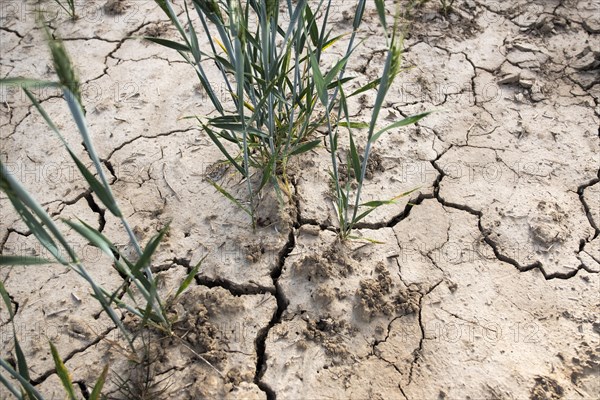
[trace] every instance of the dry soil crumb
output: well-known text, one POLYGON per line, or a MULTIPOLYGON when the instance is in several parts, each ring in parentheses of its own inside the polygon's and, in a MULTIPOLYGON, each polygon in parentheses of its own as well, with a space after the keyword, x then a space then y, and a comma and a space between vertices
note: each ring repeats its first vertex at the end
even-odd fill
POLYGON ((126 5, 124 0, 108 0, 103 7, 105 12, 110 15, 116 15, 121 14, 127 9, 127 5, 126 5))
POLYGON ((342 320, 336 320, 329 315, 324 317, 315 319, 307 319, 307 328, 304 334, 307 339, 318 343, 324 348, 329 355, 333 357, 334 361, 339 361, 347 355, 348 351, 344 342, 344 337, 352 334, 352 329, 346 321, 342 320))
POLYGON ((531 400, 557 400, 563 398, 563 388, 554 380, 550 378, 546 377, 539 377, 535 379, 536 382, 531 392, 531 400))
POLYGON ((407 291, 405 288, 398 288, 395 294, 393 292, 394 286, 389 272, 383 263, 379 263, 375 268, 376 278, 372 278, 361 280, 356 293, 358 300, 358 308, 361 314, 366 320, 370 320, 377 315, 384 315, 388 316, 396 314, 405 315, 414 312, 418 309, 418 301, 414 292, 407 291))
POLYGON ((227 290, 220 288, 209 289, 198 287, 190 290, 181 297, 179 303, 174 306, 174 311, 177 321, 174 325, 174 331, 178 336, 183 338, 193 346, 194 350, 216 366, 226 358, 226 354, 221 346, 227 342, 227 338, 219 327, 210 321, 216 315, 224 313, 232 314, 244 309, 243 300, 236 297, 226 296, 227 290))
POLYGON ((293 264, 292 267, 296 274, 305 275, 309 281, 315 280, 322 281, 334 277, 347 277, 353 272, 353 268, 342 251, 340 251, 339 246, 334 243, 331 247, 326 250, 322 255, 314 254, 309 254, 301 260, 293 264))

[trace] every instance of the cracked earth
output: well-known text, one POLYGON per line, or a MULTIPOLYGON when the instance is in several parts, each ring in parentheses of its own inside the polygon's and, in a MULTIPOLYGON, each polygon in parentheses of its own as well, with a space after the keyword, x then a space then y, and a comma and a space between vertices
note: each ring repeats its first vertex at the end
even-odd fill
MULTIPOLYGON (((395 82, 382 112, 382 125, 424 110, 439 110, 415 126, 387 134, 378 141, 363 200, 386 199, 416 188, 412 194, 370 214, 356 234, 382 243, 357 240, 339 244, 328 182, 329 155, 323 146, 291 164, 290 176, 295 198, 282 210, 270 196, 264 197, 259 230, 252 232, 247 217, 206 183, 206 176, 235 191, 238 179, 219 166, 220 154, 187 115, 211 115, 210 101, 198 87, 194 71, 173 52, 138 39, 145 35, 178 39, 154 1, 102 1, 80 3, 82 17, 73 23, 50 0, 32 4, 9 0, 0 5, 0 76, 52 79, 51 63, 35 20, 35 8, 49 11, 51 29, 63 38, 79 69, 90 129, 120 205, 143 244, 170 220, 171 228, 153 263, 167 297, 192 267, 206 256, 195 282, 173 307, 179 341, 148 334, 147 379, 163 390, 164 398, 327 399, 596 399, 600 392, 600 3, 596 0, 458 1, 446 16, 433 0, 413 10, 404 58, 406 69, 395 82)), ((111 367, 105 393, 119 399, 117 375, 134 377, 120 336, 74 271, 55 266, 1 267, 0 274, 16 309, 15 324, 37 388, 49 398, 64 398, 46 340, 54 342, 84 397, 107 363, 111 367)), ((2 88, 0 110, 0 157, 55 218, 81 218, 128 251, 128 241, 118 222, 91 193, 64 150, 22 93, 15 88, 2 88)), ((348 72, 357 87, 379 76, 386 55, 372 4, 362 32, 366 39, 348 72)), ((0 250, 3 254, 46 255, 4 197, 0 202, 0 250)), ((98 282, 109 290, 117 288, 121 278, 102 255, 74 233, 66 234, 98 282)), ((59 93, 48 90, 35 93, 80 157, 85 151, 59 93)), ((349 2, 335 2, 334 30, 348 32, 354 13, 349 2)), ((14 353, 7 311, 0 310, 1 357, 14 353)), ((367 120, 376 94, 367 92, 350 107, 357 120, 367 120)), ((341 55, 334 45, 328 56, 333 60, 341 55)))

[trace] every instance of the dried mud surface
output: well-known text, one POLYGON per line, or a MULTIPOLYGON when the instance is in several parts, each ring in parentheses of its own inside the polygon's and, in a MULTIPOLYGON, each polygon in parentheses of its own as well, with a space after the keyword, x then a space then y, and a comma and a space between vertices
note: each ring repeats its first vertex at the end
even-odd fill
MULTIPOLYGON (((433 0, 414 10, 403 62, 410 68, 399 76, 382 111, 382 125, 423 110, 441 109, 415 126, 381 136, 364 190, 365 199, 387 199, 418 187, 414 193, 372 213, 356 233, 368 240, 338 242, 328 180, 329 154, 320 147, 290 166, 295 202, 283 211, 267 195, 257 231, 252 234, 247 217, 207 184, 206 176, 236 190, 237 178, 219 164, 220 154, 187 115, 213 113, 205 93, 197 89, 195 72, 174 53, 138 39, 142 34, 178 38, 153 1, 99 1, 81 3, 81 19, 71 23, 52 0, 31 4, 13 0, 0 4, 0 75, 52 79, 51 64, 35 21, 35 9, 50 11, 52 29, 64 39, 79 68, 89 124, 116 195, 136 234, 144 243, 170 220, 171 229, 154 262, 162 281, 161 294, 168 295, 199 260, 206 256, 194 283, 172 308, 178 340, 147 332, 145 354, 129 354, 117 332, 75 273, 60 267, 0 267, 0 276, 17 308, 15 324, 38 388, 50 398, 63 398, 46 341, 54 342, 84 397, 106 363, 112 368, 106 390, 112 398, 123 398, 119 376, 133 387, 149 383, 154 398, 302 399, 595 399, 600 391, 600 8, 598 0, 456 1, 452 12, 444 14, 433 0)), ((100 206, 25 96, 14 88, 3 88, 0 101, 0 158, 56 218, 83 218, 127 250, 127 241, 116 220, 100 206)), ((349 69, 357 87, 375 78, 382 70, 384 45, 372 5, 366 12, 365 41, 359 57, 349 69)), ((0 199, 0 250, 2 254, 45 255, 5 198, 0 199)), ((121 282, 107 260, 75 234, 67 234, 98 281, 110 290, 121 282)), ((56 92, 37 92, 45 108, 80 155, 86 155, 68 111, 56 92)), ((335 1, 335 31, 349 31, 354 13, 351 4, 335 1)), ((5 309, 0 310, 1 357, 13 354, 12 332, 5 309)), ((350 106, 357 120, 368 120, 374 93, 367 93, 350 106)))

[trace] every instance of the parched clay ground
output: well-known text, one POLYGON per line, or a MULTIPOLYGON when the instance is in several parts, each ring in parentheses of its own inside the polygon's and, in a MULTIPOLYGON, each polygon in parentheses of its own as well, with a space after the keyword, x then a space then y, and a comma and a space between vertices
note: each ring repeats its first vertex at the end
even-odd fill
MULTIPOLYGON (((356 233, 384 244, 355 241, 340 244, 335 238, 333 210, 327 177, 329 155, 322 147, 292 164, 290 175, 296 199, 278 214, 274 200, 265 197, 261 227, 253 234, 246 216, 207 184, 206 175, 235 190, 237 177, 219 167, 220 154, 187 115, 213 112, 190 67, 175 53, 137 39, 144 35, 177 36, 153 1, 99 1, 77 3, 81 18, 72 23, 54 2, 3 1, 0 5, 0 75, 53 79, 50 61, 34 19, 37 8, 49 11, 52 28, 63 37, 79 68, 89 124, 120 204, 143 243, 171 220, 171 230, 153 263, 164 282, 163 296, 168 296, 192 266, 207 255, 193 285, 172 308, 178 340, 148 332, 136 366, 117 332, 77 275, 59 266, 0 268, 0 275, 17 309, 15 325, 31 367, 33 383, 49 398, 63 399, 47 342, 54 342, 83 394, 107 364, 112 368, 105 392, 118 398, 118 376, 141 388, 148 379, 155 398, 310 399, 596 399, 600 393, 600 129, 600 1, 566 0, 508 1, 456 0, 454 11, 445 16, 434 0, 415 10, 405 46, 405 66, 412 67, 399 76, 383 109, 381 125, 423 110, 439 109, 416 126, 384 135, 377 144, 364 199, 385 199, 418 187, 415 193, 373 213, 356 233)), ((86 189, 60 144, 18 89, 2 88, 0 110, 1 158, 56 218, 83 218, 126 249, 128 240, 117 222, 86 189)), ((347 73, 357 77, 355 87, 377 77, 383 66, 384 46, 373 5, 369 7, 362 33, 367 39, 347 73)), ((4 254, 45 254, 5 199, 0 200, 0 251, 4 254)), ((96 279, 110 290, 121 281, 107 260, 73 233, 67 235, 96 279)), ((59 93, 37 91, 46 109, 82 157, 86 155, 59 93)), ((334 7, 335 31, 349 31, 354 13, 349 2, 337 1, 334 7)), ((12 331, 5 308, 0 313, 2 358, 13 353, 12 331)), ((367 120, 375 93, 367 93, 351 106, 358 120, 367 120)))

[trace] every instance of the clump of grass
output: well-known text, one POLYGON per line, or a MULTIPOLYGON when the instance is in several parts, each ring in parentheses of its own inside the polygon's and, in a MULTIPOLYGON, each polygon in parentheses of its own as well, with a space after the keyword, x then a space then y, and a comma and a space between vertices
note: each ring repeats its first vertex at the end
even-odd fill
MULTIPOLYGON (((168 230, 167 225, 142 248, 121 210, 109 184, 88 130, 81 100, 79 85, 72 62, 62 42, 54 37, 44 25, 52 58, 59 81, 43 81, 21 78, 5 78, 0 80, 0 85, 17 85, 21 87, 54 134, 59 138, 91 190, 107 209, 111 213, 120 220, 136 253, 135 260, 123 254, 111 240, 94 228, 83 221, 62 220, 66 225, 106 255, 119 273, 124 278, 120 287, 114 292, 109 292, 96 283, 78 256, 61 231, 58 225, 35 199, 8 170, 0 160, 0 188, 6 195, 32 233, 55 260, 15 256, 0 255, 0 265, 26 265, 57 262, 72 269, 87 281, 92 289, 94 298, 101 304, 103 309, 122 332, 133 349, 133 338, 126 328, 115 310, 123 309, 138 317, 141 325, 149 325, 167 333, 171 333, 171 325, 165 305, 157 291, 157 281, 151 269, 151 259, 168 230), (30 90, 30 88, 55 87, 62 90, 72 116, 77 126, 86 151, 94 167, 94 172, 90 171, 78 157, 45 110, 30 90), (129 301, 121 300, 120 292, 128 295, 129 301), (135 293, 130 286, 135 287, 135 293)), ((177 292, 177 296, 189 285, 200 265, 196 265, 177 292)))
POLYGON ((143 333, 140 338, 142 343, 140 351, 134 353, 128 352, 128 368, 124 375, 117 374, 113 377, 113 381, 116 386, 116 394, 119 394, 122 398, 130 400, 147 400, 169 398, 173 382, 171 378, 174 372, 165 374, 166 376, 158 378, 156 369, 160 356, 159 351, 152 347, 143 333))
MULTIPOLYGON (((73 247, 69 243, 59 226, 36 200, 0 161, 0 190, 4 193, 32 234, 54 259, 16 255, 0 255, 0 265, 29 265, 59 263, 73 270, 87 282, 92 291, 92 295, 122 334, 130 350, 135 354, 137 346, 133 343, 145 327, 151 327, 168 336, 173 337, 171 317, 168 312, 168 306, 161 298, 157 290, 158 282, 151 269, 152 258, 169 227, 164 227, 142 248, 121 210, 109 184, 88 129, 80 93, 80 85, 71 59, 62 41, 52 36, 46 25, 42 23, 57 76, 58 81, 44 81, 22 78, 0 78, 0 85, 20 86, 52 131, 60 140, 89 187, 110 213, 120 220, 136 253, 134 257, 128 256, 119 250, 113 241, 84 221, 61 220, 65 225, 106 255, 123 280, 116 290, 109 292, 96 282, 73 247), (85 166, 32 92, 32 88, 54 87, 62 90, 64 97, 94 168, 93 172, 85 166), (118 311, 127 312, 136 317, 137 327, 132 331, 125 326, 118 311)), ((6 360, 0 359, 0 366, 22 386, 18 389, 0 373, 0 381, 16 398, 43 399, 42 395, 32 386, 24 354, 19 344, 16 332, 13 328, 16 362, 12 364, 6 360)), ((57 374, 61 380, 68 398, 75 399, 72 382, 66 369, 54 345, 50 344, 57 374)), ((173 302, 192 282, 200 267, 200 262, 191 270, 169 302, 173 302)), ((89 398, 98 399, 107 374, 105 368, 89 398)), ((14 316, 9 297, 1 281, 0 294, 8 308, 11 322, 14 316)))
MULTIPOLYGON (((341 239, 354 238, 351 233, 355 225, 380 206, 393 203, 397 199, 411 193, 412 190, 398 195, 392 199, 371 201, 361 204, 361 195, 373 146, 381 136, 388 131, 412 124, 427 116, 430 112, 414 115, 393 123, 383 128, 377 128, 377 121, 386 96, 394 80, 401 71, 403 47, 403 36, 399 26, 399 10, 396 14, 389 36, 387 55, 382 76, 370 86, 377 88, 377 94, 369 123, 350 121, 347 103, 347 97, 340 83, 336 89, 340 91, 340 105, 337 115, 337 120, 342 121, 333 126, 331 121, 327 115, 327 129, 329 137, 329 147, 333 167, 331 174, 334 188, 335 202, 341 239), (344 127, 348 129, 349 147, 346 178, 340 176, 337 166, 338 155, 339 127, 344 127), (368 128, 367 139, 362 158, 359 154, 352 129, 368 128)), ((377 8, 381 24, 387 32, 389 30, 386 19, 383 1, 376 1, 377 8)), ((317 77, 321 74, 317 63, 313 62, 312 66, 317 77)), ((328 104, 329 95, 325 93, 320 97, 324 105, 328 104)), ((327 91, 326 86, 317 78, 317 87, 321 86, 320 91, 327 91)))
MULTIPOLYGON (((16 360, 11 361, 0 358, 0 367, 6 371, 13 380, 13 382, 9 381, 6 376, 0 373, 0 383, 12 394, 18 399, 37 400, 44 400, 44 398, 32 384, 30 377, 30 371, 25 357, 19 342, 14 322, 15 315, 9 295, 1 281, 0 284, 0 297, 2 297, 4 304, 7 308, 9 316, 9 322, 12 326, 16 360), (19 386, 14 385, 17 381, 19 386)), ((75 389, 69 372, 65 366, 55 346, 49 342, 51 352, 57 374, 65 391, 67 398, 74 400, 78 397, 75 394, 75 389)), ((105 366, 92 391, 88 398, 90 400, 100 400, 101 393, 108 373, 108 366, 105 366)))
MULTIPOLYGON (((387 130, 415 122, 424 115, 412 118, 379 131, 374 127, 389 86, 400 69, 401 47, 400 35, 395 30, 384 75, 345 96, 344 85, 353 79, 345 76, 345 70, 357 47, 356 40, 366 6, 366 0, 358 0, 351 32, 332 37, 331 20, 332 0, 321 1, 313 8, 307 1, 259 0, 240 1, 192 0, 203 33, 209 40, 209 49, 200 48, 198 34, 185 2, 185 25, 181 22, 169 0, 155 0, 178 30, 183 42, 149 37, 145 39, 176 50, 193 67, 203 88, 219 116, 212 118, 197 117, 203 129, 229 162, 241 175, 247 186, 248 198, 240 200, 214 182, 216 189, 248 213, 254 226, 258 194, 269 182, 282 201, 292 195, 286 173, 289 159, 311 151, 323 142, 316 134, 318 128, 326 127, 332 156, 332 176, 336 186, 337 207, 342 237, 347 238, 354 224, 367 215, 356 215, 366 166, 372 144, 387 130), (338 109, 337 121, 341 121, 342 112, 347 115, 347 99, 379 86, 379 91, 369 129, 369 137, 362 165, 351 140, 352 165, 357 168, 358 188, 353 217, 347 216, 350 206, 348 191, 340 187, 336 161, 338 127, 344 126, 332 120, 331 112, 338 109), (344 55, 325 72, 320 66, 324 52, 346 36, 348 40, 344 55), (206 71, 212 64, 216 66, 225 85, 231 110, 216 94, 215 84, 208 79, 206 71), (279 11, 281 5, 288 7, 282 16, 279 11), (234 151, 228 150, 227 143, 234 144, 234 151), (212 36, 215 30, 219 38, 212 36)), ((387 30, 383 0, 376 0, 375 4, 383 26, 387 30)), ((345 126, 349 128, 357 126, 347 121, 345 126)), ((373 202, 365 206, 377 207, 373 202)))

